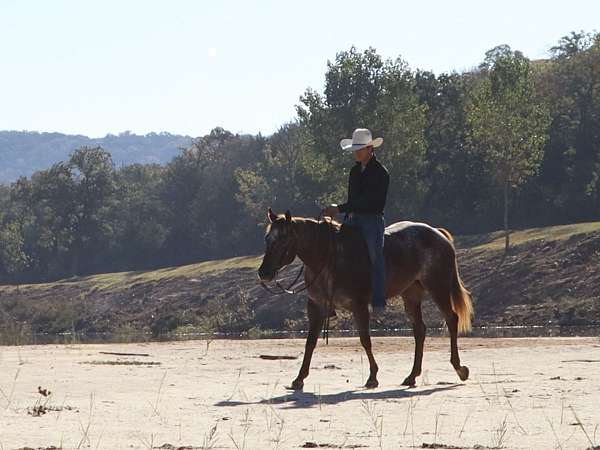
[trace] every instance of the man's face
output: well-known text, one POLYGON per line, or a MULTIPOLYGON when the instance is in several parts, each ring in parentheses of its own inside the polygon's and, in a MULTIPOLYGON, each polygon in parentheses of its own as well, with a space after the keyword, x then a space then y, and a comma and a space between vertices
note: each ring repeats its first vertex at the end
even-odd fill
POLYGON ((373 151, 373 147, 372 146, 368 146, 354 152, 355 160, 364 164, 365 163, 369 160, 371 156, 373 151))

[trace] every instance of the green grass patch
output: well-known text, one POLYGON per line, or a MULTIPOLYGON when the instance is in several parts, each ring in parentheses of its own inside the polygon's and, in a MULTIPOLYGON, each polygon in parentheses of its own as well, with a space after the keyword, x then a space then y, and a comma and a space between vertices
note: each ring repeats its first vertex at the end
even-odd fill
MULTIPOLYGON (((255 269, 259 267, 262 256, 246 256, 227 259, 210 261, 176 267, 172 267, 149 271, 135 271, 99 274, 82 277, 74 277, 50 283, 20 285, 19 290, 25 291, 38 289, 42 290, 51 288, 61 285, 78 285, 92 291, 124 289, 136 284, 158 282, 176 278, 192 278, 212 272, 217 272, 236 269, 255 269)), ((16 291, 16 286, 1 286, 0 292, 16 291)))
MULTIPOLYGON (((511 246, 524 244, 530 242, 539 240, 552 241, 565 240, 577 235, 586 234, 600 231, 600 222, 583 223, 535 228, 513 231, 510 236, 510 242, 511 246)), ((460 247, 467 248, 474 250, 502 250, 504 247, 504 231, 497 231, 495 232, 486 234, 460 237, 457 240, 460 247)))

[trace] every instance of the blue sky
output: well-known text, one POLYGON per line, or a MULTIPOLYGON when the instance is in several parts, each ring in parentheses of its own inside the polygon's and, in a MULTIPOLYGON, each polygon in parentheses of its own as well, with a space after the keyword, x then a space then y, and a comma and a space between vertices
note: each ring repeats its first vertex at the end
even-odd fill
POLYGON ((402 57, 412 67, 440 72, 467 70, 482 61, 485 51, 499 44, 507 44, 533 59, 547 57, 549 48, 570 31, 599 29, 600 2, 594 0, 546 1, 374 1, 218 1, 54 0, 50 1, 0 0, 0 130, 56 131, 98 137, 127 130, 140 134, 163 131, 199 136, 219 125, 234 132, 269 134, 294 116, 294 106, 307 87, 322 91, 327 60, 353 45, 362 50, 372 45, 384 58, 402 57))

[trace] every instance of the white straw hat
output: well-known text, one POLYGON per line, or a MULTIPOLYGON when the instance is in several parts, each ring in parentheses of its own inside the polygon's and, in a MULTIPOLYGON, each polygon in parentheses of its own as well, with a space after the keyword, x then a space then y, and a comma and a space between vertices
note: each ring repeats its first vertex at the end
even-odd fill
POLYGON ((345 151, 356 151, 368 146, 372 146, 375 148, 379 147, 383 143, 383 138, 379 137, 373 140, 372 135, 370 130, 363 128, 358 128, 353 132, 352 139, 342 139, 340 143, 341 148, 345 151))

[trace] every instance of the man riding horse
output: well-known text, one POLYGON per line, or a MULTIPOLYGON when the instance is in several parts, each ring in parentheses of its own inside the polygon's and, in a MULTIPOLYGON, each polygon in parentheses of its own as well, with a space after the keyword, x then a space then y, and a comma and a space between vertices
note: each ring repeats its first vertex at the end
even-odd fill
POLYGON ((337 306, 352 312, 362 344, 369 360, 370 372, 366 387, 378 387, 377 373, 379 369, 373 356, 369 327, 370 318, 369 303, 376 308, 384 306, 387 298, 402 296, 405 309, 412 322, 415 341, 415 352, 412 370, 402 384, 412 386, 421 370, 426 329, 421 312, 421 302, 427 291, 445 319, 450 334, 451 364, 462 381, 469 377, 469 368, 461 365, 457 343, 457 333, 470 331, 473 310, 470 294, 461 281, 452 237, 448 231, 421 223, 399 222, 384 228, 383 213, 389 180, 387 172, 374 156, 373 149, 381 144, 381 139, 372 140, 369 130, 359 129, 353 133, 353 139, 341 141, 342 148, 355 151, 356 164, 350 173, 348 201, 340 206, 332 205, 324 209, 323 215, 334 216, 339 212, 347 213, 346 223, 354 226, 344 226, 332 220, 318 220, 292 216, 288 210, 285 214, 276 214, 269 207, 267 231, 265 237, 266 249, 258 274, 262 283, 273 281, 280 269, 290 264, 298 256, 305 265, 304 279, 308 295, 307 308, 309 327, 302 366, 290 387, 301 390, 308 375, 312 355, 325 320, 337 306), (363 270, 370 263, 371 271, 363 270))

